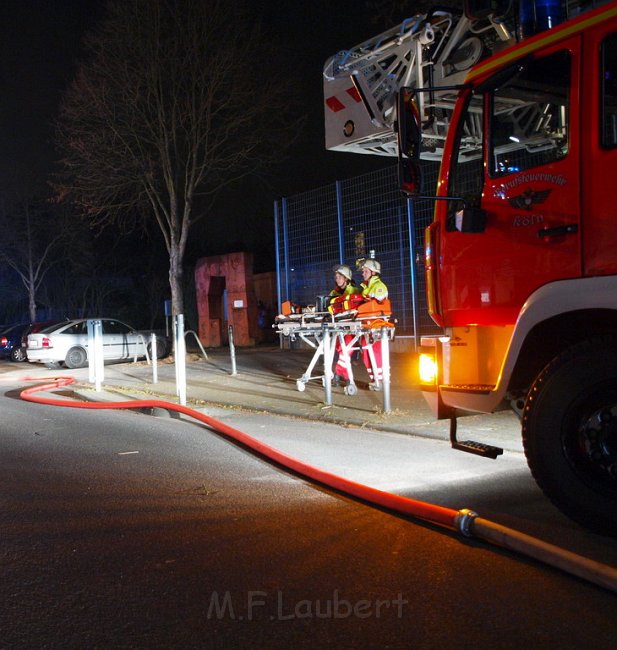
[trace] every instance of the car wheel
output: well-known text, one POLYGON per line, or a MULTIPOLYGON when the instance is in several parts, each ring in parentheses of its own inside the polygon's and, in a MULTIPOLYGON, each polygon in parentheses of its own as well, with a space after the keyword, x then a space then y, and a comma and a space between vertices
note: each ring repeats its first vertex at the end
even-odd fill
POLYGON ((11 349, 10 357, 11 361, 16 362, 21 362, 26 361, 26 354, 24 348, 17 346, 11 349))
POLYGON ((87 355, 84 349, 78 347, 74 347, 68 351, 65 359, 65 363, 66 367, 70 369, 74 369, 82 367, 86 365, 87 359, 87 355))

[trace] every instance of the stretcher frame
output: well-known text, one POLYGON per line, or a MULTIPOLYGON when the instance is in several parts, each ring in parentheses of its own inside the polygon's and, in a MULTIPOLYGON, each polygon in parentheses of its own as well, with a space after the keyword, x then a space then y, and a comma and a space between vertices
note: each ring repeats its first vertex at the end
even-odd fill
POLYGON ((374 390, 383 391, 384 401, 384 412, 390 412, 390 380, 389 341, 394 338, 395 329, 393 320, 388 316, 355 317, 355 313, 347 314, 345 318, 325 312, 310 312, 301 314, 294 314, 284 317, 278 317, 273 327, 277 329, 279 335, 293 340, 300 339, 315 351, 303 375, 296 380, 296 389, 303 393, 309 381, 321 381, 324 388, 325 404, 332 405, 332 382, 334 375, 333 364, 337 341, 340 345, 339 360, 344 364, 349 376, 348 384, 344 388, 344 393, 351 396, 357 394, 351 362, 351 356, 358 343, 367 349, 375 380, 370 387, 374 390), (382 379, 380 379, 372 344, 376 339, 382 342, 382 379), (317 364, 323 356, 323 374, 314 374, 317 364), (344 341, 350 335, 351 339, 344 341))

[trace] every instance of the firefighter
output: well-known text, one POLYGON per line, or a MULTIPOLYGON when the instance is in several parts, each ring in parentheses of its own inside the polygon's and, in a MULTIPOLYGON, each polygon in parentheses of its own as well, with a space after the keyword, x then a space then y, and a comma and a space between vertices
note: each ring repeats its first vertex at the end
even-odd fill
POLYGON ((360 294, 362 290, 354 281, 350 267, 346 265, 339 265, 334 268, 334 274, 335 286, 329 294, 329 300, 328 311, 332 314, 336 314, 346 310, 349 306, 345 300, 345 297, 354 294, 360 294))
MULTIPOLYGON (((361 288, 354 282, 351 268, 346 265, 339 265, 334 268, 335 287, 329 294, 328 311, 334 315, 339 314, 354 307, 355 302, 361 300, 361 288)), ((349 347, 353 337, 349 335, 339 335, 336 340, 335 353, 334 386, 338 386, 342 384, 346 385, 349 381, 349 370, 351 360, 349 347)))
MULTIPOLYGON (((366 302, 373 301, 378 309, 382 305, 389 310, 388 293, 387 287, 381 278, 381 265, 377 260, 368 258, 362 262, 361 271, 363 280, 361 284, 362 296, 366 302)), ((363 335, 362 340, 362 356, 369 378, 369 389, 376 390, 381 390, 383 379, 381 340, 371 341, 370 335, 363 335), (374 367, 368 350, 372 347, 374 362, 374 367)))

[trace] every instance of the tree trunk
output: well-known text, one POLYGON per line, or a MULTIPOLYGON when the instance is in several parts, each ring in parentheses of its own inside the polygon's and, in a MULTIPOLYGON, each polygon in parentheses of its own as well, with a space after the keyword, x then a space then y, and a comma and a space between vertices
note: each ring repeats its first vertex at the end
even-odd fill
MULTIPOLYGON (((32 266, 32 257, 30 254, 30 259, 28 260, 29 270, 28 284, 27 287, 29 303, 29 310, 30 322, 32 323, 36 322, 36 301, 35 297, 36 291, 36 283, 34 278, 34 274, 32 266)), ((29 254, 31 250, 29 245, 29 254)), ((30 234, 30 230, 28 227, 29 232, 30 234)))
POLYGON ((33 290, 29 290, 29 310, 30 322, 32 323, 36 322, 36 304, 33 290))
POLYGON ((177 249, 173 249, 170 253, 170 265, 169 278, 171 291, 172 311, 173 316, 184 313, 183 288, 182 256, 177 249))
MULTIPOLYGON (((172 312, 172 324, 175 324, 175 317, 180 314, 184 314, 183 287, 182 256, 175 245, 171 247, 170 254, 170 260, 169 281, 171 290, 172 312)), ((174 336, 173 345, 174 349, 173 353, 175 358, 177 352, 175 348, 176 346, 176 341, 174 336)), ((172 326, 174 332, 175 330, 172 326)))

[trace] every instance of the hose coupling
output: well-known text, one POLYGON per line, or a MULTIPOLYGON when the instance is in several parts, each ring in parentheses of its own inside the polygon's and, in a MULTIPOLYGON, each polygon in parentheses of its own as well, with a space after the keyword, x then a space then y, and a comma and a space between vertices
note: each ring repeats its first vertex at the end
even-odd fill
POLYGON ((478 516, 477 513, 469 509, 460 509, 455 518, 455 525, 462 534, 467 537, 471 537, 473 536, 470 529, 473 522, 478 516))

